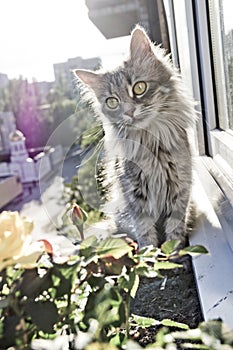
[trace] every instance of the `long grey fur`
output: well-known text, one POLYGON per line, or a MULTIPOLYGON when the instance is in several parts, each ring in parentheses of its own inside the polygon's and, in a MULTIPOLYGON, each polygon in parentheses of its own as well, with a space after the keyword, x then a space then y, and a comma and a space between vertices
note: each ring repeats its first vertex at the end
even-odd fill
MULTIPOLYGON (((140 246, 152 244, 156 246, 169 239, 179 239, 183 245, 186 239, 188 218, 190 211, 190 197, 192 182, 192 155, 188 132, 194 126, 196 115, 193 101, 188 95, 178 74, 173 68, 170 59, 160 47, 153 45, 142 27, 137 26, 131 34, 130 53, 128 59, 113 71, 99 72, 76 70, 75 74, 82 81, 83 98, 92 103, 98 117, 102 122, 105 133, 104 141, 106 162, 106 175, 105 186, 109 186, 109 192, 107 202, 104 208, 107 217, 111 218, 113 225, 109 225, 111 233, 123 232, 137 240, 140 246), (133 90, 136 82, 146 82, 146 92, 141 95, 136 95, 133 90), (109 97, 117 98, 119 104, 116 109, 110 109, 106 102, 109 97)), ((97 231, 104 231, 103 224, 96 225, 97 231)))

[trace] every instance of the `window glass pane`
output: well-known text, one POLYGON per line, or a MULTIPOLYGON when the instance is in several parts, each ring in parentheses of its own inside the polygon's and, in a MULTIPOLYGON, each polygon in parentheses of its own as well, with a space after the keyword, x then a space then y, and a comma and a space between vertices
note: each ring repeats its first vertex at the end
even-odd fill
POLYGON ((215 78, 216 92, 218 112, 218 119, 220 128, 225 130, 229 128, 233 130, 233 23, 232 19, 233 5, 233 0, 209 0, 210 25, 211 33, 211 38, 213 54, 213 58, 215 78))
POLYGON ((233 130, 233 22, 232 18, 233 8, 233 0, 222 0, 221 7, 221 19, 222 25, 223 43, 223 47, 225 59, 225 67, 226 81, 228 109, 228 117, 229 127, 233 130))

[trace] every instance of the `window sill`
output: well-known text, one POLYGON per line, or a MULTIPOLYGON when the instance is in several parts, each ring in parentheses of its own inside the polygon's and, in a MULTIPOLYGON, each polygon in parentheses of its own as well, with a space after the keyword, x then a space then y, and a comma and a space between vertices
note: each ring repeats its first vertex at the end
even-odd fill
POLYGON ((195 163, 194 182, 194 187, 193 194, 200 213, 197 220, 197 226, 190 238, 190 244, 200 244, 206 247, 209 251, 209 255, 201 255, 193 259, 193 263, 203 314, 205 320, 220 318, 233 329, 233 268, 232 270, 233 262, 233 210, 229 201, 219 187, 205 165, 206 161, 205 157, 203 158, 198 158, 195 163))
MULTIPOLYGON (((211 137, 211 141, 213 148, 213 158, 214 158, 219 155, 224 161, 232 167, 233 167, 233 138, 233 134, 231 130, 227 131, 223 131, 215 129, 210 132, 211 137)), ((231 168, 233 174, 233 168, 232 169, 231 168)))

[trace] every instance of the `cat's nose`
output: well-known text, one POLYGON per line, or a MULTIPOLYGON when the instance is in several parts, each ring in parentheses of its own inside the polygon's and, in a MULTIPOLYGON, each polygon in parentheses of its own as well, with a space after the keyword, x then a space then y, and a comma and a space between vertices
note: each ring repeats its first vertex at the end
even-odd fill
POLYGON ((127 108, 126 107, 125 114, 131 117, 133 117, 134 116, 135 108, 134 106, 131 106, 127 108))

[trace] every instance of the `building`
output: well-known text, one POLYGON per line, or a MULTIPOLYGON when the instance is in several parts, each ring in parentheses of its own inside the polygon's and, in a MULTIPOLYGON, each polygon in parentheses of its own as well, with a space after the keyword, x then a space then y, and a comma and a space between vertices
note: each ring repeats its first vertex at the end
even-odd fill
POLYGON ((1 73, 0 74, 0 89, 3 88, 7 87, 9 83, 9 80, 7 74, 1 73))
POLYGON ((138 23, 145 27, 149 34, 152 40, 158 43, 162 43, 164 48, 170 51, 169 39, 164 12, 165 12, 163 2, 162 0, 117 0, 119 1, 111 0, 86 0, 86 5, 89 10, 89 17, 90 19, 107 39, 129 35, 132 30, 135 26, 138 23))
POLYGON ((42 104, 47 102, 47 96, 49 92, 54 86, 54 82, 49 82, 45 81, 39 82, 36 81, 31 84, 38 90, 41 101, 42 104))
POLYGON ((21 195, 23 191, 21 182, 20 181, 18 177, 13 175, 14 176, 11 175, 7 176, 0 176, 0 194, 1 192, 0 201, 0 208, 2 208, 9 203, 14 199, 20 195, 21 195))
POLYGON ((107 39, 127 35, 131 32, 133 25, 140 22, 141 24, 149 30, 149 16, 147 8, 147 1, 135 1, 121 0, 117 1, 111 0, 104 0, 100 1, 86 0, 86 4, 89 9, 89 17, 91 20, 103 34, 107 39))
POLYGON ((36 182, 49 175, 54 171, 56 167, 63 159, 63 148, 59 145, 53 148, 49 148, 45 151, 41 151, 32 157, 29 156, 29 152, 26 148, 25 141, 25 137, 22 132, 18 130, 15 130, 9 134, 10 152, 10 159, 6 161, 0 163, 0 175, 5 177, 10 176, 15 176, 20 179, 21 183, 25 183, 36 182))
POLYGON ((11 173, 17 176, 21 179, 21 182, 31 182, 36 181, 37 174, 36 173, 34 163, 32 158, 30 158, 25 144, 25 138, 23 134, 23 133, 18 130, 14 130, 9 136, 9 138, 11 149, 10 162, 9 166, 10 170, 11 173))
POLYGON ((16 129, 16 125, 15 118, 12 112, 0 112, 0 152, 9 152, 10 149, 9 134, 16 129))
POLYGON ((71 91, 71 95, 73 90, 72 81, 73 81, 72 70, 79 68, 82 69, 96 70, 100 68, 101 64, 101 60, 99 57, 95 57, 86 59, 84 59, 81 57, 74 57, 76 58, 71 58, 66 61, 67 62, 57 63, 53 65, 56 85, 60 86, 66 90, 71 91))

